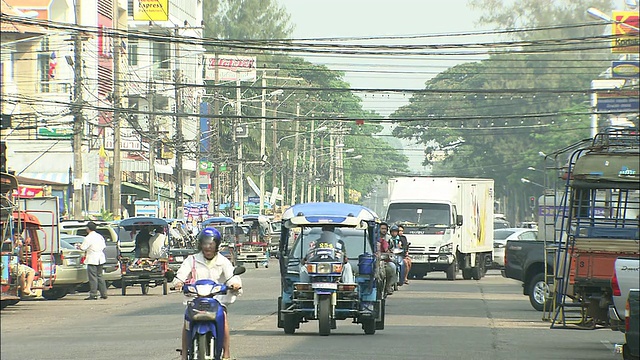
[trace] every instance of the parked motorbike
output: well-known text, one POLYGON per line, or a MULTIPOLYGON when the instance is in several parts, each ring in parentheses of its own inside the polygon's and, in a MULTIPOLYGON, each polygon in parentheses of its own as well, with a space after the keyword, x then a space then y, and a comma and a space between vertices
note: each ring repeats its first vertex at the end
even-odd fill
MULTIPOLYGON (((187 284, 183 285, 183 291, 186 296, 195 296, 194 300, 188 301, 185 317, 190 323, 189 336, 189 346, 187 350, 187 358, 191 360, 220 360, 222 355, 224 330, 224 311, 223 307, 215 297, 217 295, 222 295, 226 294, 228 289, 226 283, 219 284, 212 280, 208 279, 196 280, 193 284, 187 284)), ((234 269, 233 276, 242 274, 247 270, 243 267, 239 266, 234 269)))

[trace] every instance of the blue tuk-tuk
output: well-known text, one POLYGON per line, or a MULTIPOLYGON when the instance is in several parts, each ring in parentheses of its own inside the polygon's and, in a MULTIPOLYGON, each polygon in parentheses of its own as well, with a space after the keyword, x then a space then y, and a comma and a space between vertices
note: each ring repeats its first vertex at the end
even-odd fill
POLYGON ((282 215, 282 229, 279 247, 279 259, 282 293, 278 300, 278 327, 283 328, 285 333, 292 334, 299 328, 300 324, 309 320, 319 320, 319 335, 329 335, 331 330, 336 328, 336 321, 350 319, 360 324, 367 335, 384 328, 385 302, 378 290, 378 262, 375 255, 379 233, 379 220, 375 212, 363 206, 339 203, 305 203, 292 206, 282 215))

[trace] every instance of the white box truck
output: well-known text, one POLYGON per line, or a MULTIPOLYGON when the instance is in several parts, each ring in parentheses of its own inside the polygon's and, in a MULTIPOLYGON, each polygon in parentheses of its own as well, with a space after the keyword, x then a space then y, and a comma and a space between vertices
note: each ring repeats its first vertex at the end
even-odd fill
POLYGON ((404 233, 409 243, 409 253, 412 259, 411 277, 422 278, 429 272, 444 271, 448 280, 455 280, 458 270, 462 270, 463 279, 480 279, 484 274, 487 263, 491 262, 493 245, 494 195, 494 180, 488 179, 441 177, 402 177, 389 179, 388 186, 388 204, 385 221, 390 225, 396 224, 404 226, 404 233))

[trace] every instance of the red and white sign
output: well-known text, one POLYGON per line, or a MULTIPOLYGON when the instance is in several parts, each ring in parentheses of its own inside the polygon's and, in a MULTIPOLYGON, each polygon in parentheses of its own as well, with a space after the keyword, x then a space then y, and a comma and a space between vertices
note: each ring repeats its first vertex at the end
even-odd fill
MULTIPOLYGON (((217 61, 218 67, 218 80, 221 81, 256 81, 256 57, 233 55, 218 55, 217 61)), ((205 55, 205 80, 215 80, 216 59, 215 55, 208 54, 210 55, 205 55)))
POLYGON ((32 186, 19 186, 18 189, 18 197, 23 198, 27 198, 42 197, 44 191, 42 187, 32 186))

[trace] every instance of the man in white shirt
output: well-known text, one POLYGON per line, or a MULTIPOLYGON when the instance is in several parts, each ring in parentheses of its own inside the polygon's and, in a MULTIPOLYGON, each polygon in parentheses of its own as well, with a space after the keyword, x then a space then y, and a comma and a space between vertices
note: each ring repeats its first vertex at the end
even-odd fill
POLYGON ((90 286, 90 295, 84 300, 97 300, 98 298, 97 294, 99 289, 101 299, 107 299, 107 289, 106 284, 103 278, 103 265, 106 261, 106 256, 104 252, 106 245, 105 240, 102 235, 96 232, 97 227, 95 223, 91 221, 87 223, 88 233, 80 247, 81 249, 85 251, 86 257, 85 262, 87 266, 88 277, 90 286))

